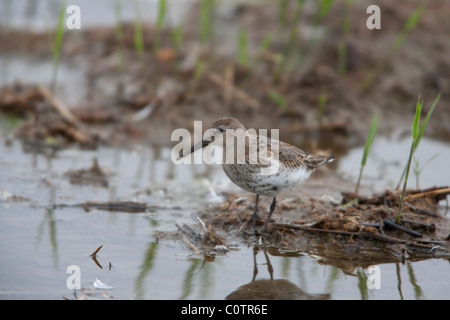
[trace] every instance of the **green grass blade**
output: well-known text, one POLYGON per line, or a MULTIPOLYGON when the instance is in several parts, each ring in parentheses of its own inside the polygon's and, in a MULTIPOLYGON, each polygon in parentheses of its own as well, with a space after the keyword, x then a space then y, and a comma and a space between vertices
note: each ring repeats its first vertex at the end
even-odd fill
POLYGON ((441 94, 439 93, 437 97, 435 99, 429 111, 428 111, 426 116, 419 128, 415 138, 414 141, 414 147, 413 145, 414 150, 416 149, 423 135, 428 124, 430 118, 436 106, 440 99, 441 94))
MULTIPOLYGON (((413 137, 412 148, 412 153, 413 151, 414 153, 417 148, 424 133, 430 118, 440 98, 440 94, 438 94, 433 103, 424 120, 417 130, 417 124, 413 123, 412 130, 413 137), (413 134, 416 133, 415 135, 413 134)), ((409 170, 410 169, 406 166, 396 187, 396 190, 399 189, 401 183, 405 175, 407 170, 409 170)), ((416 105, 416 114, 414 120, 414 122, 418 122, 417 116, 421 117, 420 116, 420 111, 418 114, 418 110, 416 105)), ((420 110, 422 105, 420 103, 420 110)))
POLYGON ((428 112, 426 117, 421 126, 419 127, 420 116, 422 104, 420 102, 420 98, 416 107, 416 114, 414 120, 413 126, 412 128, 413 138, 407 164, 405 170, 404 169, 405 178, 402 191, 400 202, 400 208, 396 218, 397 225, 400 221, 404 203, 403 202, 407 184, 408 182, 408 178, 413 154, 417 147, 423 135, 431 115, 435 108, 440 98, 440 93, 435 99, 432 106, 428 112))
POLYGON ((423 2, 410 16, 407 21, 405 27, 405 31, 409 32, 410 31, 414 29, 417 25, 422 15, 424 8, 423 2))
POLYGON ((176 50, 179 51, 181 50, 183 43, 184 39, 183 28, 184 27, 180 26, 175 28, 174 29, 172 33, 173 42, 174 42, 176 50))
POLYGON ((200 39, 202 42, 206 42, 206 40, 210 37, 211 33, 211 20, 212 4, 213 0, 201 0, 200 25, 200 39))
POLYGON ((66 10, 66 6, 64 1, 60 9, 57 26, 56 33, 52 49, 53 56, 55 60, 59 59, 61 52, 63 39, 64 29, 64 25, 66 10))
POLYGON ((261 41, 259 45, 260 52, 261 51, 267 51, 270 46, 272 42, 272 33, 271 35, 270 33, 265 36, 264 37, 261 41))
POLYGON ((161 30, 163 25, 167 9, 167 1, 165 0, 159 0, 158 13, 156 26, 157 30, 161 30))
POLYGON ((52 47, 53 63, 52 77, 50 87, 50 92, 54 93, 57 80, 57 76, 60 59, 62 50, 63 38, 65 26, 64 26, 66 10, 66 1, 64 1, 61 6, 59 13, 58 21, 57 26, 56 32, 54 40, 52 47))
POLYGON ((375 114, 371 122, 371 124, 368 135, 366 141, 364 150, 361 162, 361 166, 365 166, 370 150, 378 129, 380 125, 377 119, 377 115, 375 114))
POLYGON ((284 97, 273 90, 272 90, 268 92, 268 96, 276 105, 282 109, 285 109, 286 107, 286 102, 285 97, 284 97))
POLYGON ((122 6, 120 1, 118 0, 116 0, 115 7, 115 15, 116 23, 115 34, 116 42, 120 43, 122 41, 123 37, 122 15, 122 6))
POLYGON ((288 5, 289 1, 287 0, 281 0, 279 6, 278 10, 279 10, 278 16, 279 22, 283 27, 287 25, 288 9, 288 5))
POLYGON ((237 58, 238 62, 241 66, 247 67, 249 63, 249 61, 247 51, 248 42, 247 38, 247 34, 245 30, 241 29, 239 32, 238 39, 238 54, 237 58))
POLYGON ((424 8, 423 4, 421 4, 408 18, 403 29, 399 35, 396 38, 393 43, 393 48, 397 49, 402 45, 408 33, 412 31, 418 24, 423 12, 424 8))
POLYGON ((205 67, 206 66, 204 61, 203 60, 199 60, 196 65, 195 71, 194 74, 194 81, 197 82, 203 75, 205 67))
POLYGON ((134 38, 135 50, 141 57, 144 52, 144 45, 142 27, 140 23, 141 22, 136 22, 134 32, 134 38))
POLYGON ((144 52, 145 50, 143 36, 143 32, 142 25, 139 12, 140 12, 137 3, 135 5, 135 11, 134 32, 134 43, 136 52, 140 57, 140 59, 143 59, 144 52))
POLYGON ((402 213, 404 204, 404 198, 408 181, 410 168, 412 159, 413 152, 413 141, 411 144, 410 152, 408 158, 408 160, 405 171, 404 170, 405 175, 405 179, 403 185, 400 201, 400 207, 398 212, 396 216, 396 223, 399 224, 401 220, 402 213))
POLYGON ((422 107, 422 104, 419 96, 416 106, 416 111, 412 126, 412 134, 413 140, 417 140, 416 139, 418 135, 419 129, 420 122, 419 124, 422 107))
POLYGON ((163 25, 167 9, 167 1, 165 0, 159 0, 158 8, 158 12, 156 24, 156 34, 155 38, 154 49, 155 53, 159 51, 161 44, 161 32, 163 25))
POLYGON ((318 20, 320 21, 324 19, 327 16, 331 9, 334 2, 334 0, 320 0, 319 3, 319 7, 317 15, 318 20))
POLYGON ((159 0, 158 7, 158 15, 156 18, 156 27, 155 42, 153 48, 154 52, 157 53, 161 47, 161 31, 164 23, 164 19, 166 15, 167 7, 167 1, 165 0, 159 0))
POLYGON ((377 118, 377 114, 376 113, 372 119, 368 135, 366 139, 366 141, 361 162, 361 166, 359 174, 357 183, 355 189, 355 194, 358 194, 361 179, 363 170, 364 166, 365 167, 368 156, 370 152, 371 147, 374 140, 377 132, 380 125, 377 118))

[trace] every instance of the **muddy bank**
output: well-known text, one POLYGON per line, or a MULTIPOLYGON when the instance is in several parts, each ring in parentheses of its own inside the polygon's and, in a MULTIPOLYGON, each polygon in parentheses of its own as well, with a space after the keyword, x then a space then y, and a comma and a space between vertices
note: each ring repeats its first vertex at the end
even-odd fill
POLYGON ((178 233, 165 236, 178 238, 186 244, 186 249, 214 260, 215 255, 222 255, 231 250, 237 242, 267 250, 273 255, 282 256, 294 256, 308 254, 320 257, 324 263, 346 268, 367 267, 373 264, 423 260, 450 257, 450 222, 447 217, 448 209, 445 200, 450 192, 450 188, 446 186, 421 189, 408 189, 406 195, 400 222, 396 221, 399 208, 401 191, 388 190, 370 195, 364 189, 364 195, 357 195, 347 190, 354 190, 355 181, 346 181, 327 167, 299 186, 278 196, 277 206, 268 227, 267 233, 259 234, 268 213, 271 197, 260 197, 259 206, 259 218, 256 224, 256 231, 251 227, 250 220, 254 210, 255 195, 244 192, 230 194, 225 202, 211 206, 195 215, 200 219, 191 225, 178 226, 178 233))

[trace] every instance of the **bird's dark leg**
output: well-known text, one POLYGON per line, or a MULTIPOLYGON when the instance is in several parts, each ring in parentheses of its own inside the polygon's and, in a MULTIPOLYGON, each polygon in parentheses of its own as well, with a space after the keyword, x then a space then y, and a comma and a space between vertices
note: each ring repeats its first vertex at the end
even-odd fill
POLYGON ((257 193, 256 198, 255 205, 253 214, 250 220, 251 225, 253 229, 255 229, 256 223, 256 221, 258 217, 257 212, 258 214, 258 204, 259 196, 257 193))
POLYGON ((276 205, 276 197, 274 197, 272 202, 270 206, 270 210, 267 218, 264 224, 262 231, 262 233, 266 232, 266 230, 268 223, 270 220, 271 216, 273 213, 275 209, 276 205))

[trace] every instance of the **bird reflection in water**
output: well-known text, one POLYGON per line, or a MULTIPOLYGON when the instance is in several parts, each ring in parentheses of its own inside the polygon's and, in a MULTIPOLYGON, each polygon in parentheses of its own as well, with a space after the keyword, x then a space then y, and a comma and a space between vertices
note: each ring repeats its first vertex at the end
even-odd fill
POLYGON ((273 279, 273 267, 271 263, 266 249, 262 250, 266 261, 267 269, 269 273, 270 279, 255 280, 258 272, 256 257, 259 251, 259 247, 255 246, 253 250, 253 263, 254 261, 253 276, 251 282, 243 285, 224 298, 228 300, 326 300, 331 298, 331 294, 309 294, 305 292, 293 283, 285 279, 273 279))

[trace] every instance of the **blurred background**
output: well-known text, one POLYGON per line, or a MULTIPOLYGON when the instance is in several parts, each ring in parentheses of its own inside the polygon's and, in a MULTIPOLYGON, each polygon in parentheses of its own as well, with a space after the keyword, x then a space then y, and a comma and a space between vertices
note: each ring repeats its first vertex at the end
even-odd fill
MULTIPOLYGON (((171 132, 180 127, 193 132, 194 120, 203 121, 203 130, 223 115, 237 118, 249 129, 279 129, 280 139, 311 153, 333 152, 338 160, 308 185, 312 195, 328 194, 339 202, 342 191, 354 191, 365 143, 374 115, 379 125, 361 182, 360 193, 367 194, 396 187, 406 163, 411 142, 411 129, 418 99, 423 103, 422 120, 440 95, 414 157, 409 186, 420 188, 449 185, 448 160, 450 156, 450 20, 450 3, 446 0, 375 1, 380 10, 380 29, 368 29, 367 22, 374 16, 366 11, 373 1, 339 0, 133 0, 64 1, 60 0, 0 0, 0 152, 1 254, 0 298, 30 297, 49 298, 74 297, 65 285, 67 264, 82 265, 84 297, 221 299, 251 279, 255 253, 247 248, 205 266, 202 259, 191 255, 173 236, 175 222, 193 224, 195 213, 225 200, 228 194, 242 192, 228 181, 219 167, 201 166, 175 166, 170 160, 171 132), (154 206, 149 212, 134 214, 92 210, 86 213, 73 205, 88 201, 141 201, 154 206), (103 259, 112 259, 113 271, 96 267, 87 255, 103 243, 103 259), (119 289, 109 296, 90 289, 98 274, 119 289), (231 268, 246 260, 238 271, 231 268)), ((448 295, 427 273, 427 263, 387 264, 381 268, 394 286, 382 292, 361 289, 367 278, 361 265, 344 265, 300 255, 292 257, 282 256, 271 257, 276 275, 299 286, 295 298, 418 298, 448 295), (404 289, 397 289, 403 276, 404 289)), ((448 262, 439 260, 436 273, 448 271, 448 262)), ((268 257, 259 252, 258 261, 268 257)))

